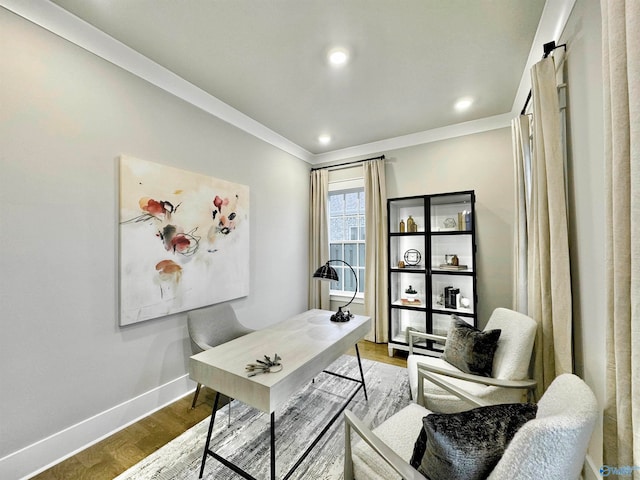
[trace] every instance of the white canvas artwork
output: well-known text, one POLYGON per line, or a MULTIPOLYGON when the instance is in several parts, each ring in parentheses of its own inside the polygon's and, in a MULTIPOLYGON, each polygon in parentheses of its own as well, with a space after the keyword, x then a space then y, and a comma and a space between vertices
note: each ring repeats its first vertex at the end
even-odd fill
POLYGON ((212 177, 122 155, 120 161, 120 223, 119 227, 120 297, 120 325, 126 325, 249 295, 249 187, 212 177))

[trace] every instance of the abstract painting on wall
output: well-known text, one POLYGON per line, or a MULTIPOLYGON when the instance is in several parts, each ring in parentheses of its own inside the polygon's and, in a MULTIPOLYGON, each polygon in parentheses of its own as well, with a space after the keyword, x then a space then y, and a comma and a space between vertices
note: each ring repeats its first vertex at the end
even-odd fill
POLYGON ((126 325, 249 295, 249 187, 208 176, 122 155, 120 159, 120 223, 119 227, 120 295, 120 325, 126 325))

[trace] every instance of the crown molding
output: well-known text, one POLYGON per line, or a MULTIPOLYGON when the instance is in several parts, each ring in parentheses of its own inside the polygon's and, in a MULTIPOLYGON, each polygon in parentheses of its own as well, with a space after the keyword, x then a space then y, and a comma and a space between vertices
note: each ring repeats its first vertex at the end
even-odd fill
POLYGON ((433 129, 356 146, 314 155, 312 164, 318 164, 374 154, 447 139, 502 128, 509 126, 513 116, 510 112, 503 114, 433 129))
POLYGON ((93 26, 53 3, 41 0, 26 1, 22 0, 0 0, 0 5, 10 11, 72 43, 133 74, 218 118, 282 150, 307 162, 312 160, 313 154, 215 97, 211 95, 93 26))
POLYGON ((0 0, 0 6, 131 73, 218 118, 312 165, 383 152, 509 126, 511 118, 518 116, 530 89, 530 69, 541 57, 540 51, 543 44, 553 40, 557 42, 564 29, 576 0, 548 0, 545 4, 524 71, 514 101, 511 112, 481 119, 415 133, 319 154, 314 154, 218 99, 55 4, 44 0, 0 0))

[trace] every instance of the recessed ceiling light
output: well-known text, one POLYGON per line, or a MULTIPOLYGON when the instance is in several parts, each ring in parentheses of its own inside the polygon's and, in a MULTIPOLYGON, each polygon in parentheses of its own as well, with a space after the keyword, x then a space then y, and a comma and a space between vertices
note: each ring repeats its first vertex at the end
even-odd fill
POLYGON ((459 99, 454 106, 456 110, 461 111, 468 109, 472 104, 474 100, 468 97, 467 97, 459 99))
POLYGON ((331 136, 328 134, 323 134, 318 137, 318 141, 322 144, 325 145, 331 142, 331 136))
POLYGON ((328 59, 331 65, 336 66, 341 66, 347 63, 349 56, 348 51, 341 47, 331 49, 328 53, 328 59))

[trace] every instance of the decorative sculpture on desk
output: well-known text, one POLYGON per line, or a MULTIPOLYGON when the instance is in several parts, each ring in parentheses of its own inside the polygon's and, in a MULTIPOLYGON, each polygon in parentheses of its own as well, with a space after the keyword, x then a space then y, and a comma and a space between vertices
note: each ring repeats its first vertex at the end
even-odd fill
POLYGON ((331 316, 331 321, 338 322, 347 322, 354 316, 348 310, 345 312, 341 309, 348 307, 352 302, 354 300, 358 290, 358 283, 357 276, 352 266, 343 260, 328 260, 324 265, 317 269, 312 278, 317 278, 322 280, 337 281, 339 280, 338 274, 334 268, 330 266, 330 262, 342 262, 350 268, 354 276, 355 282, 355 288, 353 296, 347 304, 339 307, 337 312, 331 316))
POLYGON ((247 364, 246 369, 249 372, 247 376, 252 377, 264 373, 273 373, 281 371, 283 367, 280 361, 281 359, 277 353, 275 353, 273 361, 269 356, 265 355, 263 360, 256 360, 257 364, 247 364))

